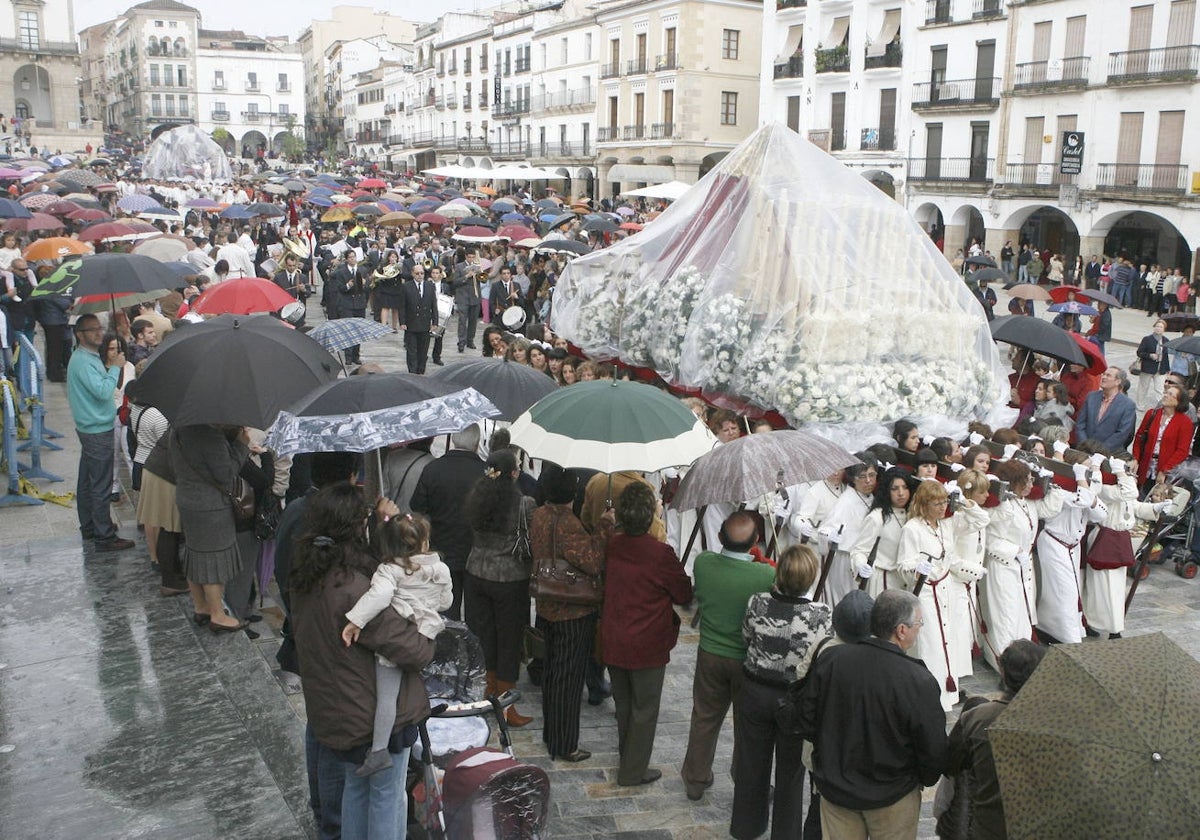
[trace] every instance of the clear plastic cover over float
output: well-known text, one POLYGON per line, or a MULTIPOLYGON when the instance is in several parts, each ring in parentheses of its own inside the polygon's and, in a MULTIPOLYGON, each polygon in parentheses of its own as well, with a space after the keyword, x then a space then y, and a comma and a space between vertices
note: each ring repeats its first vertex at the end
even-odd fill
POLYGON ((149 146, 144 157, 142 171, 146 177, 154 179, 177 179, 207 181, 228 181, 232 179, 232 169, 228 158, 223 149, 199 127, 194 125, 183 125, 162 133, 149 146))

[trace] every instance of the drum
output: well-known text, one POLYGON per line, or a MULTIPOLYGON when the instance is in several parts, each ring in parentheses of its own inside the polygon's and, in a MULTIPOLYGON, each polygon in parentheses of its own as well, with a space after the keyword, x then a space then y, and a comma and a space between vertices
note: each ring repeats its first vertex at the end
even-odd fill
POLYGON ((501 319, 504 326, 509 330, 514 332, 520 330, 524 325, 526 321, 526 314, 523 308, 519 306, 509 306, 502 314, 501 319))

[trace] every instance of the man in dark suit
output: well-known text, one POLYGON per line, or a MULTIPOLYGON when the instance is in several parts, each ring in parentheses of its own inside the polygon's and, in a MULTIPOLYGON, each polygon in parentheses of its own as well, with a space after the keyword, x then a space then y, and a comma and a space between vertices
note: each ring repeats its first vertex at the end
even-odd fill
MULTIPOLYGON (((358 263, 357 252, 352 249, 346 252, 345 260, 333 273, 331 279, 332 289, 332 300, 336 314, 330 313, 331 318, 365 317, 369 274, 367 269, 358 263)), ((347 364, 360 364, 360 348, 358 344, 346 349, 345 356, 347 364)))
POLYGON ((452 284, 456 309, 458 314, 458 350, 461 354, 465 348, 476 349, 475 338, 481 302, 479 275, 482 270, 477 250, 468 251, 466 262, 457 267, 452 284))
POLYGON ((491 317, 494 324, 503 326, 502 316, 504 311, 511 306, 520 306, 522 295, 519 287, 513 279, 512 270, 506 266, 501 268, 499 278, 492 287, 490 302, 491 317))
POLYGON ((412 266, 412 278, 403 283, 400 316, 401 328, 404 332, 407 368, 410 373, 425 374, 432 328, 438 325, 438 315, 435 284, 425 279, 425 268, 420 262, 412 266))
POLYGON ((427 515, 431 523, 430 549, 441 554, 451 573, 453 588, 453 604, 443 615, 455 620, 460 620, 466 565, 473 543, 473 532, 466 519, 465 501, 471 490, 484 473, 485 463, 477 454, 480 437, 479 425, 473 425, 451 437, 451 450, 424 467, 412 496, 411 507, 413 511, 427 515))
POLYGON ((1075 441, 1083 441, 1089 439, 1098 441, 1111 452, 1127 449, 1132 439, 1137 419, 1137 410, 1134 401, 1123 392, 1127 377, 1123 370, 1114 366, 1106 369, 1100 378, 1100 390, 1091 393, 1085 400, 1074 427, 1075 441))
POLYGON ((278 286, 293 297, 299 299, 307 292, 306 277, 300 269, 298 255, 289 251, 283 256, 283 268, 273 276, 272 281, 278 286))

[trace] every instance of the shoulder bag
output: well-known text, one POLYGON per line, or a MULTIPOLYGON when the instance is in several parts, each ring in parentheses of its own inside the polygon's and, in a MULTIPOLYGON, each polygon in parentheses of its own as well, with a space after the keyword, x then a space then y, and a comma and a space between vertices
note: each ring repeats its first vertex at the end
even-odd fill
MULTIPOLYGON (((207 480, 210 484, 230 499, 235 523, 240 526, 255 522, 257 508, 254 491, 251 485, 238 474, 235 474, 230 487, 222 488, 216 481, 207 480)), ((192 465, 193 470, 199 474, 204 474, 192 465)))
POLYGON ((530 596, 537 599, 582 606, 600 606, 603 602, 604 587, 602 577, 582 572, 557 555, 557 539, 558 517, 556 513, 552 527, 552 538, 551 557, 535 561, 534 569, 530 582, 530 596))
POLYGON ((1084 560, 1090 568, 1101 571, 1131 567, 1136 563, 1130 534, 1126 531, 1117 530, 1104 526, 1097 526, 1097 532, 1094 540, 1084 553, 1084 560))

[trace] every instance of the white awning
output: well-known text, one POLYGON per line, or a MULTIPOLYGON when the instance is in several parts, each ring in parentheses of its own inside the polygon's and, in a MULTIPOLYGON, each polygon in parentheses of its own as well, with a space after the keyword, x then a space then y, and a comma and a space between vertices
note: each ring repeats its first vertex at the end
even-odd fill
POLYGON ((901 10, 893 9, 886 12, 881 29, 877 36, 868 46, 866 53, 866 57, 879 57, 884 55, 887 47, 896 36, 899 31, 901 23, 901 10))
POLYGON ((849 16, 843 16, 834 19, 828 32, 821 42, 821 47, 825 49, 831 49, 841 45, 845 39, 847 34, 850 22, 849 16))
POLYGON ((667 183, 637 189, 622 193, 623 196, 656 198, 676 200, 689 190, 692 185, 677 181, 672 181, 667 183))
POLYGON ((661 183, 675 180, 674 166, 641 164, 617 164, 612 166, 608 174, 608 182, 636 182, 661 183))
POLYGON ((781 50, 776 57, 774 61, 775 64, 782 64, 787 62, 795 55, 803 40, 803 24, 789 26, 785 42, 781 50))
POLYGON ((394 157, 416 157, 435 150, 432 146, 427 148, 423 148, 404 150, 392 153, 394 157))

